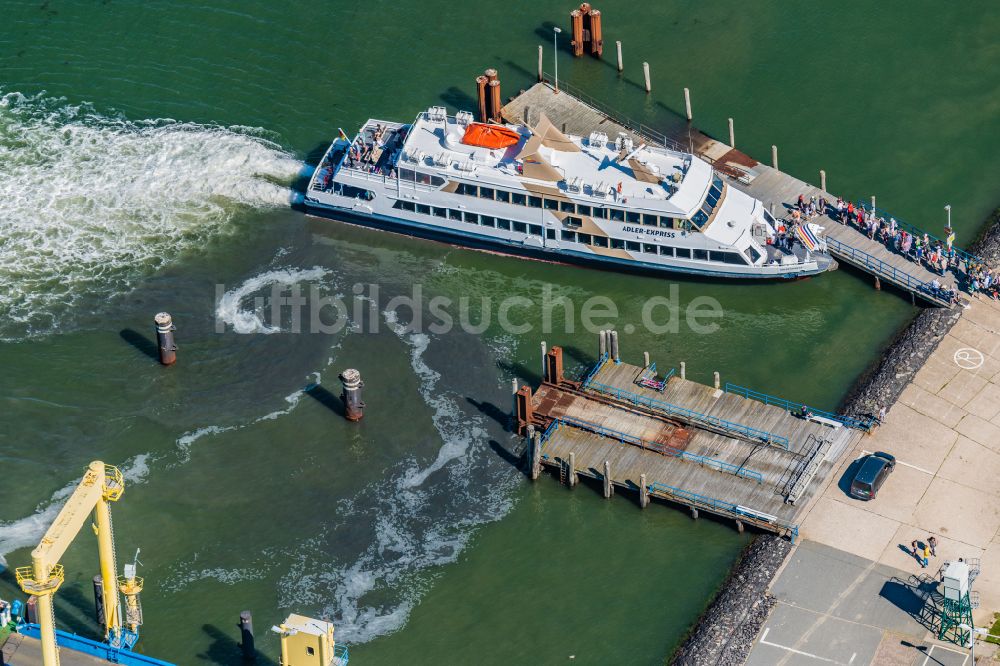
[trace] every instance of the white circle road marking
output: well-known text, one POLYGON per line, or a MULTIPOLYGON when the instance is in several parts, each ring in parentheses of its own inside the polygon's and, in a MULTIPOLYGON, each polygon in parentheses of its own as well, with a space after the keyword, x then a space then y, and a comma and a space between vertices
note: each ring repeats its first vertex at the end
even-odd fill
POLYGON ((973 370, 981 367, 984 363, 984 356, 979 350, 972 348, 960 348, 954 353, 953 358, 955 364, 964 369, 973 370))

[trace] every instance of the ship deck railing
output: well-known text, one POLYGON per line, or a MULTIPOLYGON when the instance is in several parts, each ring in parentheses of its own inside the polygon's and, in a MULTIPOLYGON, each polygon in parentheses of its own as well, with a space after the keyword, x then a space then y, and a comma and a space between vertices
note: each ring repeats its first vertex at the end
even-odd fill
POLYGON ((721 431, 725 434, 732 435, 768 444, 777 444, 789 450, 789 440, 783 436, 717 417, 705 414, 664 401, 642 395, 617 387, 597 382, 592 379, 583 383, 582 388, 595 391, 609 396, 621 401, 646 408, 686 422, 721 431))
POLYGON ((569 426, 664 455, 710 468, 720 472, 727 473, 763 484, 764 478, 760 472, 738 465, 707 456, 690 453, 672 446, 647 440, 610 428, 594 423, 571 417, 562 416, 555 419, 550 423, 542 437, 542 449, 544 453, 544 442, 563 425, 569 426))
POLYGON ((804 407, 811 414, 840 423, 848 427, 866 432, 870 431, 875 421, 874 416, 866 419, 840 415, 811 407, 802 403, 791 401, 731 383, 725 383, 725 393, 737 395, 760 402, 766 405, 778 406, 794 414, 801 414, 804 407))

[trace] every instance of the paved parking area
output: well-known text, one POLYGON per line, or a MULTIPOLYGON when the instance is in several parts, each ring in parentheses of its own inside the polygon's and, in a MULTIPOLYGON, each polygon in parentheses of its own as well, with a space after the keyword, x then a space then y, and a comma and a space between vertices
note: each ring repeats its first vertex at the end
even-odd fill
POLYGON ((933 534, 938 540, 938 557, 930 563, 934 572, 945 559, 982 558, 982 571, 973 588, 980 592, 982 605, 975 615, 977 623, 992 623, 992 613, 1000 610, 1000 465, 1000 305, 988 299, 974 300, 889 411, 883 425, 861 440, 852 453, 846 457, 802 522, 801 536, 909 573, 921 573, 918 563, 906 551, 913 540, 922 542, 933 534), (875 499, 867 502, 851 499, 846 489, 861 456, 876 450, 895 454, 899 463, 875 499))
POLYGON ((772 591, 778 602, 757 639, 747 662, 748 666, 786 666, 833 664, 851 666, 883 665, 958 666, 966 663, 967 655, 964 651, 934 644, 928 628, 936 618, 921 596, 920 581, 911 573, 816 542, 804 541, 794 551, 772 587, 772 591))

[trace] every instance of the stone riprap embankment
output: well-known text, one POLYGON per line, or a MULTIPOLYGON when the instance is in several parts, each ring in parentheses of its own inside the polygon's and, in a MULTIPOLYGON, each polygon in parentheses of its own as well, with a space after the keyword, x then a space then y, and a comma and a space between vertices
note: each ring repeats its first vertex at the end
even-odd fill
POLYGON ((789 541, 775 535, 766 534, 759 536, 746 548, 724 584, 684 643, 675 653, 670 663, 676 666, 722 666, 743 664, 757 634, 767 617, 774 602, 767 589, 793 546, 789 541))

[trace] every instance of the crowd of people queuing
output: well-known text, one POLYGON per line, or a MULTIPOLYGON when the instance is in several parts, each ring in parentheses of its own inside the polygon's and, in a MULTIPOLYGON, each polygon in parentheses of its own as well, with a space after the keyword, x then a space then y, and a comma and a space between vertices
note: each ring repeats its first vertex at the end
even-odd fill
POLYGON ((909 230, 892 217, 886 218, 875 211, 840 198, 832 205, 822 197, 800 195, 796 206, 792 212, 793 222, 812 218, 824 214, 843 224, 852 225, 872 240, 878 241, 888 249, 944 278, 950 270, 956 281, 949 286, 942 284, 942 280, 934 278, 927 287, 935 296, 954 303, 958 302, 958 284, 962 283, 966 291, 978 298, 983 292, 995 300, 1000 300, 1000 277, 988 267, 959 251, 953 245, 956 233, 947 225, 944 230, 945 241, 913 229, 909 230))

